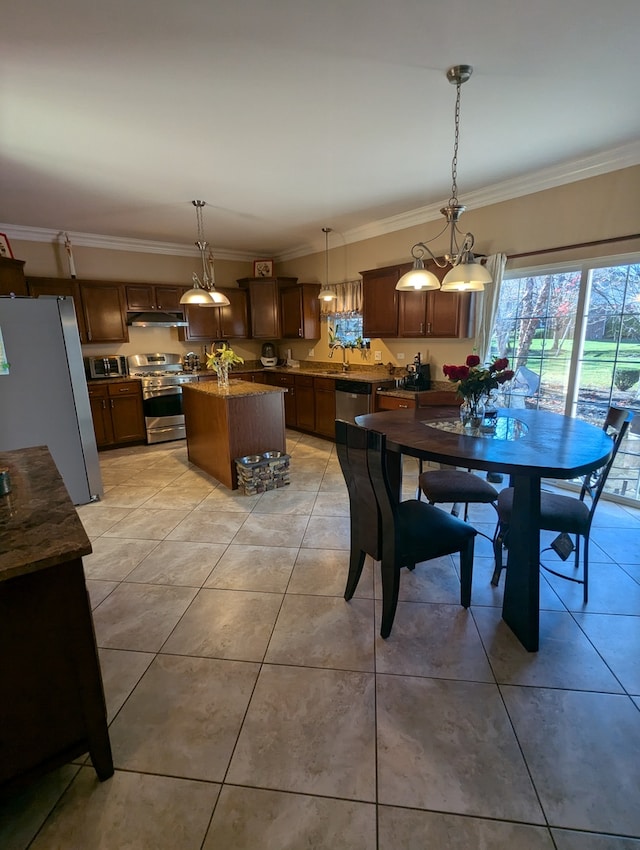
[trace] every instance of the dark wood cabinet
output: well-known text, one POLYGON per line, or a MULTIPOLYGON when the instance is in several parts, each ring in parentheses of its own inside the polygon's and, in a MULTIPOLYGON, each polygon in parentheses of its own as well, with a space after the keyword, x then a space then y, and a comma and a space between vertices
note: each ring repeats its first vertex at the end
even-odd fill
POLYGON ((185 313, 188 323, 188 327, 180 330, 180 339, 187 341, 211 341, 221 339, 243 339, 249 337, 248 297, 246 291, 238 288, 219 289, 229 299, 230 305, 221 307, 202 307, 198 305, 185 305, 185 313))
POLYGON ((297 423, 297 413, 295 375, 276 373, 267 373, 265 383, 272 386, 286 387, 287 391, 284 395, 285 419, 285 424, 289 427, 296 427, 297 423))
POLYGON ((89 396, 97 444, 99 448, 108 446, 143 441, 146 437, 140 381, 120 381, 101 384, 92 383, 88 385, 89 396))
POLYGON ((297 283, 297 278, 244 278, 237 281, 241 288, 248 290, 251 321, 251 336, 256 339, 265 339, 274 340, 282 338, 281 308, 280 292, 282 288, 292 286, 297 283))
POLYGON ((0 295, 5 295, 26 296, 28 293, 25 279, 24 270, 25 261, 15 259, 7 257, 0 257, 0 295))
POLYGON ((184 305, 180 305, 180 298, 187 288, 173 285, 133 284, 126 284, 125 289, 127 311, 145 311, 162 310, 172 312, 182 312, 184 305))
POLYGON ((299 284, 294 286, 283 287, 280 291, 281 335, 283 339, 320 339, 320 305, 318 297, 321 288, 319 284, 299 284))
POLYGON ((88 343, 108 342, 113 343, 129 342, 129 337, 125 317, 125 310, 124 287, 120 284, 101 281, 78 281, 81 298, 82 308, 88 343))
MULTIPOLYGON (((475 293, 442 292, 438 290, 409 292, 396 290, 395 286, 402 275, 413 267, 410 263, 386 268, 362 272, 363 282, 363 336, 370 338, 376 337, 415 338, 467 338, 473 335, 473 326, 475 315, 475 293)), ((447 269, 440 269, 431 261, 424 265, 440 279, 444 277, 447 269)))
POLYGON ((323 436, 335 439, 335 423, 336 413, 335 390, 335 381, 331 378, 314 378, 315 410, 315 424, 314 431, 323 436))
POLYGON ((28 294, 33 297, 50 296, 59 296, 70 297, 73 299, 81 344, 87 343, 87 335, 81 301, 81 297, 78 284, 75 279, 41 278, 27 278, 27 284, 28 294))
POLYGON ((296 422, 296 427, 313 432, 316 426, 315 407, 315 399, 314 378, 311 376, 300 375, 295 377, 296 422))

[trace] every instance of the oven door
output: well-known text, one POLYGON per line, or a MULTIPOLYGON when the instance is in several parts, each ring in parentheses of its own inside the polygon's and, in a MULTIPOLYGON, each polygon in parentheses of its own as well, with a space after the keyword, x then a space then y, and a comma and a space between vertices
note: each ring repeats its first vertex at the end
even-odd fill
POLYGON ((143 390, 143 406, 148 443, 184 438, 186 436, 182 400, 182 388, 178 385, 143 390))

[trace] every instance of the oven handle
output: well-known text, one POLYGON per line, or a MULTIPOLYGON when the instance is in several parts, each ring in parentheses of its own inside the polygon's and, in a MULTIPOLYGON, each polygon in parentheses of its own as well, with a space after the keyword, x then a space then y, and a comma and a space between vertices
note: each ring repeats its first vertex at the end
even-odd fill
POLYGON ((153 389, 143 389, 143 400, 147 400, 153 398, 170 395, 182 395, 182 388, 179 384, 166 387, 162 387, 153 389))

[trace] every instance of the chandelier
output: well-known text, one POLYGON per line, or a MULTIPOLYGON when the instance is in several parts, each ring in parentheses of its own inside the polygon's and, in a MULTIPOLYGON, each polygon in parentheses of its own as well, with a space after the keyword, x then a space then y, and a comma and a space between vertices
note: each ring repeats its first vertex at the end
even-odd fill
POLYGON ((335 292, 329 288, 329 260, 328 239, 328 235, 333 229, 329 227, 323 227, 322 230, 325 235, 325 285, 318 294, 318 299, 329 302, 337 298, 337 296, 335 292))
POLYGON ((445 227, 430 241, 432 242, 449 229, 449 249, 442 259, 437 258, 426 242, 418 242, 412 247, 411 252, 414 262, 413 269, 401 277, 396 285, 396 289, 401 290, 441 289, 443 291, 483 291, 485 283, 492 283, 491 275, 475 258, 473 253, 474 237, 470 232, 463 233, 458 227, 459 220, 466 207, 459 203, 457 196, 457 168, 459 137, 460 109, 460 95, 461 85, 469 79, 473 71, 471 65, 457 65, 449 68, 446 73, 449 82, 456 85, 455 130, 452 164, 452 181, 451 196, 447 204, 440 211, 446 220, 445 227), (438 268, 452 267, 441 283, 435 274, 424 268, 424 257, 430 257, 438 268))
POLYGON ((208 244, 204 237, 203 218, 203 209, 206 203, 201 200, 193 200, 192 203, 196 209, 197 225, 197 239, 195 243, 200 252, 202 265, 202 282, 195 271, 193 275, 193 287, 184 293, 180 299, 181 304, 208 306, 226 306, 230 304, 229 299, 222 293, 215 289, 213 258, 211 252, 207 258, 208 244))

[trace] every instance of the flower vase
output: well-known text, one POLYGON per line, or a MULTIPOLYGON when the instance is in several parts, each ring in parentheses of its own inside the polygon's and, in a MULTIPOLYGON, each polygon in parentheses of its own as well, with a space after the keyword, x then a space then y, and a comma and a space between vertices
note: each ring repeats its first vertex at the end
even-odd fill
POLYGON ((229 367, 227 363, 219 362, 215 365, 217 376, 218 388, 224 390, 229 390, 229 367))
POLYGON ((484 418, 485 408, 483 398, 465 397, 460 407, 460 420, 464 429, 467 430, 477 429, 481 427, 484 418))

